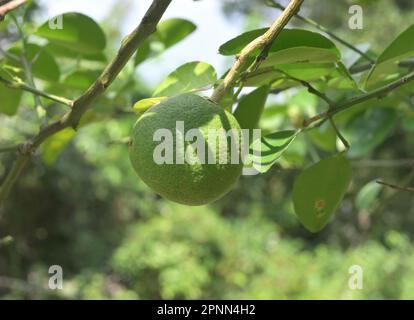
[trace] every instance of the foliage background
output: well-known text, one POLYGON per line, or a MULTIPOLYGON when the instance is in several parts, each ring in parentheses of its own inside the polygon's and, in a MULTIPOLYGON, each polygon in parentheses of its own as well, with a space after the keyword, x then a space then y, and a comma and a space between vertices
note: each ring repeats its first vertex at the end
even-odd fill
MULTIPOLYGON (((413 137, 409 121, 396 123, 379 147, 353 160, 354 178, 351 189, 331 223, 321 233, 311 234, 300 225, 293 212, 291 198, 293 180, 301 168, 330 153, 318 146, 312 138, 297 141, 285 160, 265 175, 242 178, 237 188, 221 200, 205 207, 185 207, 160 199, 137 178, 130 165, 126 146, 117 142, 128 135, 136 116, 124 110, 139 99, 150 95, 152 88, 143 82, 140 68, 129 66, 107 94, 111 97, 111 113, 105 113, 105 101, 99 101, 98 121, 83 127, 59 153, 59 141, 46 145, 42 156, 38 155, 18 183, 7 204, 0 212, 0 294, 3 299, 18 298, 68 298, 91 299, 111 298, 154 299, 158 298, 227 299, 278 299, 282 298, 303 299, 327 298, 344 299, 414 299, 414 253, 412 242, 414 231, 414 203, 412 195, 383 189, 370 200, 357 195, 363 186, 377 178, 408 183, 412 180, 413 137), (47 291, 48 268, 54 264, 62 265, 64 272, 64 291, 47 291), (350 290, 348 286, 348 268, 356 263, 364 269, 364 290, 350 290)), ((413 21, 414 13, 412 1, 397 0, 359 1, 323 1, 307 0, 302 12, 354 43, 372 42, 373 50, 381 50, 413 21), (349 5, 356 2, 364 4, 365 30, 350 32, 347 26, 349 5)), ((263 1, 223 1, 223 12, 246 29, 263 26, 279 12, 263 6, 263 1)), ((12 117, 0 116, 0 136, 2 140, 20 140, 38 129, 33 123, 32 96, 25 94, 17 115, 12 117)), ((286 105, 284 113, 278 118, 262 123, 262 127, 291 125, 307 106, 319 103, 303 90, 285 93, 279 101, 269 101, 269 106, 276 103, 286 105)), ((116 21, 122 18, 123 10, 113 10, 113 14, 102 22, 108 41, 107 56, 111 56, 119 43, 120 36, 116 21)), ((16 36, 16 31, 1 24, 1 46, 6 47, 16 36)), ((0 178, 4 175, 14 158, 13 154, 0 153, 0 178)), ((167 51, 155 60, 170 59, 167 51)), ((42 11, 41 7, 32 12, 33 20, 42 11)), ((71 88, 69 96, 76 96, 77 88, 71 88)), ((414 123, 412 109, 406 116, 414 123)), ((61 112, 52 105, 49 112, 61 112)))

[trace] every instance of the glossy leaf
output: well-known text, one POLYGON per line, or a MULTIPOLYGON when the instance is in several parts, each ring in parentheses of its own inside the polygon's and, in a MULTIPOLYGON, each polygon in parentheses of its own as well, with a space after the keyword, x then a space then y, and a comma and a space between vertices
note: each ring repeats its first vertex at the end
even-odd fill
POLYGON ((267 172, 276 162, 282 155, 283 153, 289 146, 295 138, 298 131, 288 130, 286 131, 282 131, 269 134, 261 138, 256 140, 252 143, 250 153, 252 162, 255 169, 262 173, 267 172))
POLYGON ((187 92, 201 90, 214 84, 217 78, 215 69, 210 65, 204 62, 195 61, 187 63, 179 67, 164 79, 160 85, 155 90, 152 97, 165 96, 171 96, 187 92))
MULTIPOLYGON (((51 28, 49 25, 49 21, 46 22, 38 28, 35 34, 61 46, 63 46, 77 52, 89 54, 98 53, 102 52, 105 48, 106 44, 106 38, 104 33, 98 23, 88 16, 80 13, 71 12, 70 13, 66 13, 61 16, 62 28, 51 28)), ((59 17, 53 17, 51 21, 58 21, 59 17)))
POLYGON ((342 155, 337 155, 332 157, 324 159, 308 168, 303 171, 295 180, 293 190, 293 201, 295 212, 302 224, 311 232, 317 232, 324 228, 332 215, 337 209, 350 184, 352 176, 352 171, 349 163, 342 155))

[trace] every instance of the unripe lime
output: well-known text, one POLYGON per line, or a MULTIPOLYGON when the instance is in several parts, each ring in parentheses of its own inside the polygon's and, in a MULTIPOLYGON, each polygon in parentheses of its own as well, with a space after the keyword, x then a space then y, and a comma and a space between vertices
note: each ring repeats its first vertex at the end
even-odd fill
POLYGON ((157 193, 170 200, 187 205, 201 205, 209 203, 223 196, 234 186, 241 174, 243 165, 241 160, 242 136, 240 127, 234 116, 215 103, 194 94, 183 94, 165 100, 146 111, 137 121, 133 128, 132 141, 130 148, 130 158, 133 166, 139 177, 151 188, 157 193), (218 132, 222 140, 211 135, 218 132))

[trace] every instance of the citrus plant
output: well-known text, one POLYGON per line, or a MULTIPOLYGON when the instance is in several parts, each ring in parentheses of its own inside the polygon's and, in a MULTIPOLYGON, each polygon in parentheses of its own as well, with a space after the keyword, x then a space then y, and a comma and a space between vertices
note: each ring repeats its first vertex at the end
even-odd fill
MULTIPOLYGON (((342 201, 352 181, 351 159, 364 157, 378 147, 401 124, 402 130, 412 131, 414 124, 412 109, 414 38, 414 24, 406 29, 378 53, 366 45, 352 44, 299 13, 304 0, 291 0, 285 8, 273 0, 266 1, 270 12, 277 17, 268 28, 251 30, 236 36, 217 48, 221 55, 233 58, 234 62, 225 74, 218 76, 213 66, 203 61, 192 61, 179 66, 162 81, 150 97, 133 95, 134 89, 140 85, 134 77, 134 72, 145 61, 157 56, 196 31, 196 23, 180 18, 162 20, 163 13, 175 2, 171 0, 154 0, 138 26, 122 40, 116 52, 110 55, 105 33, 99 24, 84 14, 69 12, 38 25, 26 20, 33 1, 11 0, 0 7, 1 26, 15 31, 14 40, 1 45, 0 76, 0 112, 2 117, 13 119, 30 119, 30 128, 13 137, 0 137, 0 152, 14 152, 14 163, 1 178, 0 206, 4 204, 15 183, 33 158, 39 154, 44 162, 51 166, 68 142, 76 136, 76 131, 97 121, 115 118, 119 113, 137 120, 130 139, 123 141, 129 148, 131 163, 141 179, 156 192, 168 199, 189 205, 202 205, 216 200, 233 188, 242 172, 242 162, 228 164, 157 164, 153 157, 157 145, 153 138, 157 129, 175 130, 176 121, 183 121, 188 129, 196 129, 207 142, 205 152, 216 148, 207 137, 208 129, 249 129, 250 162, 246 165, 264 175, 277 165, 283 168, 302 167, 292 188, 294 209, 299 220, 312 232, 318 232, 325 226, 342 201), (270 102, 273 97, 288 93, 297 109, 270 102), (307 29, 287 28, 288 23, 296 18, 309 25, 307 29), (311 154, 314 163, 309 165, 296 156, 311 154), (262 136, 255 140, 254 129, 262 129, 262 136), (324 154, 320 160, 316 149, 324 154), (63 69, 61 61, 68 62, 63 69)), ((367 207, 373 192, 378 192, 378 184, 374 182, 362 191, 357 202, 367 207)), ((392 188, 412 192, 410 187, 378 181, 392 188)), ((180 148, 174 143, 174 150, 186 154, 188 143, 180 148)), ((238 140, 240 147, 246 141, 238 140)))

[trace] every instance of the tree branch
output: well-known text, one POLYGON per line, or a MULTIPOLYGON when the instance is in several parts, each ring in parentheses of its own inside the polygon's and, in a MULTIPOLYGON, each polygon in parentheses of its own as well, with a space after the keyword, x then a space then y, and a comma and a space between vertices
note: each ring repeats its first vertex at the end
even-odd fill
POLYGON ((154 32, 162 16, 170 4, 172 0, 153 0, 152 4, 144 16, 140 24, 132 33, 125 37, 117 54, 94 83, 87 90, 84 94, 74 101, 72 109, 59 120, 45 127, 34 137, 30 139, 19 148, 18 157, 0 188, 0 206, 4 201, 33 153, 47 138, 60 131, 68 127, 72 127, 76 129, 80 119, 96 99, 107 89, 124 67, 133 55, 139 46, 154 32))
POLYGON ((21 6, 27 2, 27 0, 14 0, 0 6, 0 21, 4 20, 5 15, 9 12, 21 6))
POLYGON ((40 96, 59 103, 72 107, 73 103, 73 101, 62 97, 50 94, 47 93, 30 86, 21 81, 10 81, 0 76, 0 82, 1 82, 7 87, 11 89, 23 90, 31 93, 35 95, 40 96))
POLYGON ((303 0, 291 0, 289 4, 283 12, 281 16, 279 16, 265 33, 248 44, 241 52, 236 61, 222 82, 215 89, 211 97, 212 100, 218 103, 237 80, 249 62, 249 58, 254 51, 265 48, 274 41, 295 13, 299 10, 303 0))
MULTIPOLYGON (((292 80, 300 83, 305 87, 307 88, 308 92, 320 98, 326 102, 330 110, 334 107, 334 102, 324 93, 320 91, 313 86, 309 82, 293 77, 282 71, 286 76, 287 77, 292 80)), ((350 146, 348 142, 344 136, 342 134, 332 118, 333 117, 329 117, 329 121, 331 125, 337 136, 343 144, 347 150, 351 147, 350 146)))
POLYGON ((317 121, 326 119, 331 117, 338 113, 358 104, 377 97, 381 97, 413 80, 414 80, 414 72, 411 72, 403 77, 389 84, 372 91, 350 99, 342 103, 337 104, 332 106, 334 107, 327 111, 305 120, 304 119, 303 127, 307 127, 311 124, 317 121))
MULTIPOLYGON (((351 67, 349 70, 351 74, 355 74, 370 70, 372 68, 373 64, 371 63, 367 63, 363 64, 357 65, 351 67)), ((408 60, 403 60, 399 62, 398 66, 404 68, 413 69, 414 67, 414 60, 412 59, 406 59, 408 60)))

